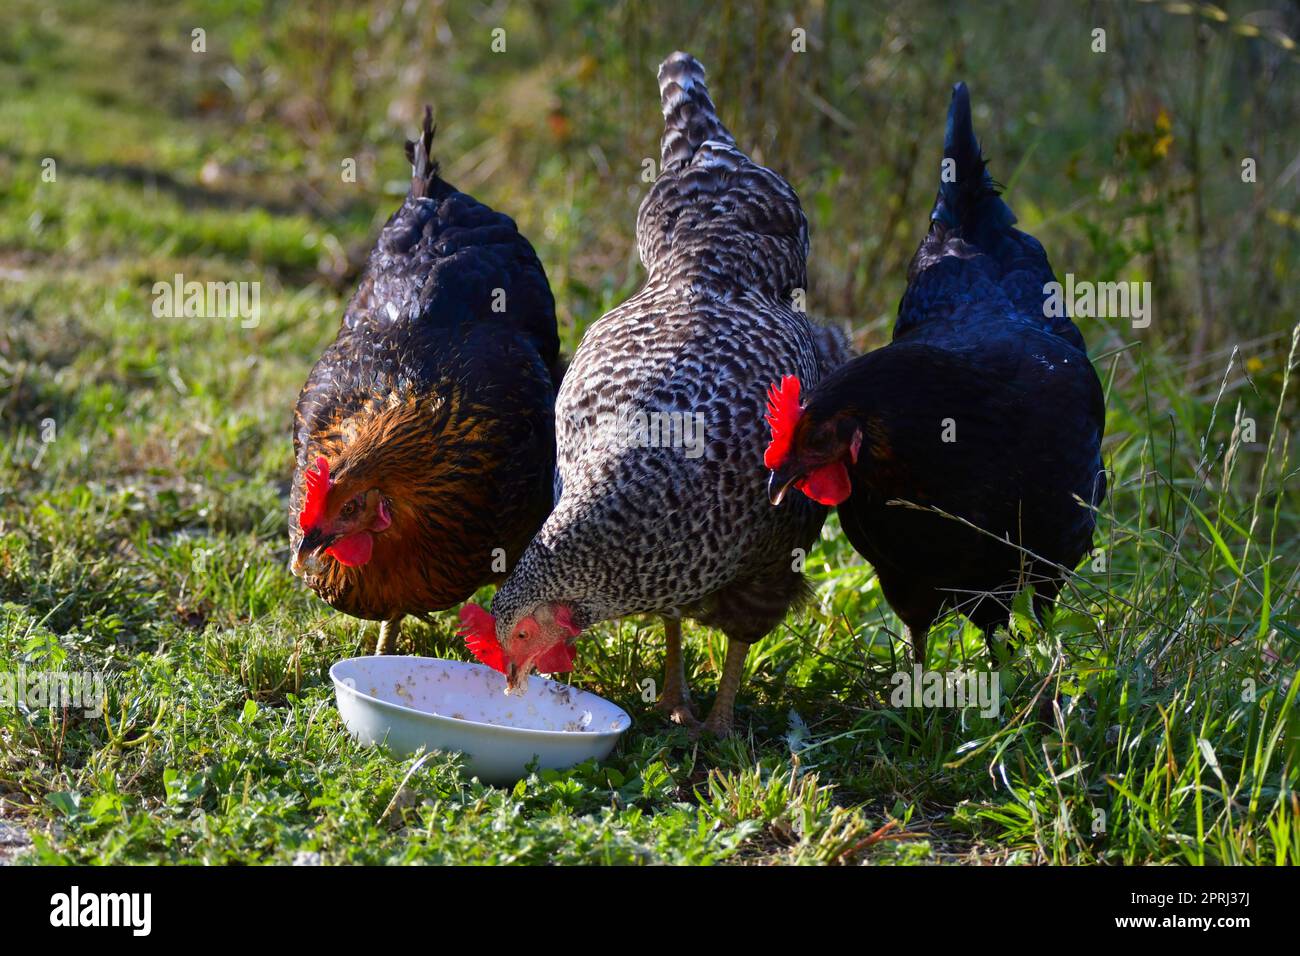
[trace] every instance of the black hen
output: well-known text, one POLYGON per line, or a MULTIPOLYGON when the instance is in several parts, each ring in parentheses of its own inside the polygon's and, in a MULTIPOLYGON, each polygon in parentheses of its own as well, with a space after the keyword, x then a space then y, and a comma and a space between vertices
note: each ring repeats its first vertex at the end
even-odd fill
POLYGON ((1079 331, 1068 318, 1046 318, 1044 303, 1054 273, 1039 242, 1013 227, 1015 219, 988 173, 973 131, 967 87, 959 83, 953 93, 945 141, 944 171, 928 234, 912 260, 892 344, 842 365, 799 402, 798 381, 788 377, 773 396, 769 496, 778 505, 791 484, 822 503, 838 504, 841 523, 852 544, 875 567, 883 592, 910 632, 917 661, 924 661, 927 630, 945 609, 957 609, 983 630, 991 644, 993 630, 1008 619, 1012 595, 1033 583, 1038 610, 1057 595, 1066 569, 1073 569, 1091 547, 1096 508, 1106 493, 1100 453, 1105 400, 1079 331))
POLYGON ((430 154, 434 129, 427 109, 421 138, 406 148, 414 169, 410 193, 381 232, 338 334, 312 370, 297 402, 294 433, 296 468, 290 505, 290 529, 295 571, 333 607, 355 616, 384 621, 378 650, 392 651, 400 618, 450 607, 503 575, 539 527, 551 508, 554 470, 554 401, 560 372, 554 302, 542 264, 513 221, 444 182, 430 154))

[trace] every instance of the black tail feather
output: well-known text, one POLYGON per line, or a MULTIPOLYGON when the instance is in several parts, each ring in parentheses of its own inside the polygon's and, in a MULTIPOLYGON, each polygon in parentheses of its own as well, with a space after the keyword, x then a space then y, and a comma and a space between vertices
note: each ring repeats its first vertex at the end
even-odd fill
POLYGON ((424 109, 422 131, 418 140, 406 142, 405 147, 406 156, 412 165, 412 180, 411 196, 418 197, 429 195, 432 191, 432 186, 439 179, 440 165, 432 156, 432 144, 436 131, 430 106, 426 105, 424 109))
POLYGON ((999 186, 990 175, 973 127, 969 92, 964 81, 954 85, 946 126, 943 164, 938 195, 931 217, 953 228, 972 227, 982 220, 984 225, 1011 226, 1016 220, 1010 209, 999 197, 999 186))

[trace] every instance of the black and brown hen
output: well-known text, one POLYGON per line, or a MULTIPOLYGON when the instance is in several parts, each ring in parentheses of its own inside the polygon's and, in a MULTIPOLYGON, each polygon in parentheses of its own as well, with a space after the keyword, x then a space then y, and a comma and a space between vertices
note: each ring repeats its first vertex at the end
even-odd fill
POLYGON ((449 608, 485 584, 502 579, 551 508, 554 468, 554 403, 560 372, 554 302, 542 264, 513 221, 444 182, 431 156, 433 125, 427 108, 421 137, 406 147, 414 172, 409 194, 381 232, 336 338, 312 369, 296 405, 294 432, 296 467, 290 502, 290 531, 294 570, 328 603, 347 614, 383 622, 377 651, 392 652, 402 616, 449 608))

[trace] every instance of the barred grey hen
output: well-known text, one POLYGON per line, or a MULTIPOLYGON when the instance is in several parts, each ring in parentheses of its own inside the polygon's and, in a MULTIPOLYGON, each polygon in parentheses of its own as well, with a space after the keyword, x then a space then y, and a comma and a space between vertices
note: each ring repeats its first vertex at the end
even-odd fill
POLYGON ((637 214, 638 250, 649 276, 639 292, 588 328, 557 395, 557 505, 495 597, 492 618, 477 608, 463 615, 472 646, 487 648, 515 691, 525 686, 531 669, 565 669, 578 633, 601 621, 638 612, 664 616, 667 641, 666 679, 659 707, 675 721, 695 727, 680 649, 680 619, 687 616, 723 631, 730 639, 718 695, 704 728, 721 735, 731 731, 734 701, 749 645, 767 634, 807 592, 799 558, 813 544, 827 509, 803 498, 780 510, 767 506, 763 454, 767 439, 763 394, 767 383, 792 369, 814 382, 848 356, 842 337, 814 325, 790 303, 806 282, 807 224, 796 194, 779 175, 750 161, 718 119, 699 63, 686 53, 673 53, 658 70, 665 124, 661 172, 637 214), (691 444, 691 423, 702 425, 701 441, 691 444))

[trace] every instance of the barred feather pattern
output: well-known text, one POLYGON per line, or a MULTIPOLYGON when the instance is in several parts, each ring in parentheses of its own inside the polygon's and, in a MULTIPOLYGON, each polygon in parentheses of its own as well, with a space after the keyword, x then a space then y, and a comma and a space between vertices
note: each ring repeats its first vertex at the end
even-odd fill
POLYGON ((817 334, 806 316, 791 307, 790 295, 806 281, 807 223, 794 190, 777 174, 754 163, 737 148, 715 115, 698 62, 678 52, 660 70, 665 119, 664 168, 637 215, 638 250, 649 275, 641 291, 589 327, 570 365, 557 398, 558 504, 493 601, 499 636, 505 641, 521 618, 543 603, 562 602, 570 608, 577 627, 631 613, 683 614, 721 628, 733 639, 753 642, 768 632, 807 591, 797 559, 816 537, 827 510, 799 495, 778 509, 768 505, 763 452, 769 438, 764 418, 767 385, 793 373, 810 386, 843 356, 818 350, 843 340, 817 334), (645 447, 627 444, 627 417, 637 412, 699 415, 703 426, 702 453, 693 458, 685 447, 645 447))
POLYGON ((707 142, 735 146, 734 139, 719 119, 705 83, 705 71, 701 64, 690 55, 679 51, 672 54, 660 65, 658 76, 664 121, 664 131, 661 143, 662 168, 666 171, 690 162, 700 146, 707 142))

